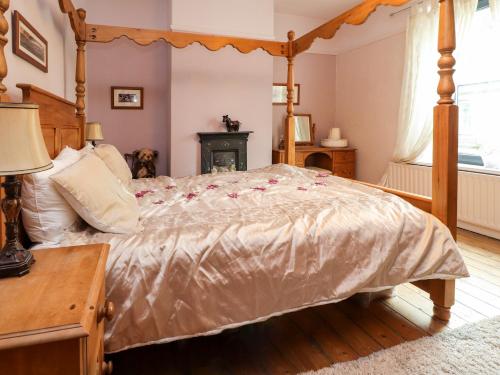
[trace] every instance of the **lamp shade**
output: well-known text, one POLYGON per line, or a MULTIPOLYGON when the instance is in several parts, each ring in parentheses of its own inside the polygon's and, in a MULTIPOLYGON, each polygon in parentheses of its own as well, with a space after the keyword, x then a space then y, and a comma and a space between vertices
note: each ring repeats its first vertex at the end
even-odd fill
POLYGON ((42 171, 52 168, 52 163, 46 148, 41 129, 39 116, 38 105, 32 104, 28 104, 0 103, 0 175, 6 176, 28 174, 42 171))
POLYGON ((88 122, 86 125, 86 140, 89 141, 97 141, 104 140, 103 136, 102 127, 100 123, 98 122, 88 122))

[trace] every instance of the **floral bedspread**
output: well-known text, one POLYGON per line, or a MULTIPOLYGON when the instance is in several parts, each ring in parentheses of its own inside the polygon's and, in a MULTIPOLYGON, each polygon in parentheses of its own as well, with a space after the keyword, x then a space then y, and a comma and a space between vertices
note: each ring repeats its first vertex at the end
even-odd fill
POLYGON ((117 313, 115 319, 106 326, 106 352, 115 352, 132 347, 213 333, 309 306, 342 300, 360 291, 377 291, 409 281, 434 278, 446 279, 467 276, 466 268, 448 229, 432 216, 417 209, 395 196, 340 178, 286 165, 272 166, 248 172, 234 172, 174 179, 167 177, 134 181, 133 186, 140 205, 143 232, 129 235, 103 234, 89 227, 82 231, 68 232, 62 245, 88 243, 109 242, 112 247, 107 265, 107 297, 115 303, 117 313))

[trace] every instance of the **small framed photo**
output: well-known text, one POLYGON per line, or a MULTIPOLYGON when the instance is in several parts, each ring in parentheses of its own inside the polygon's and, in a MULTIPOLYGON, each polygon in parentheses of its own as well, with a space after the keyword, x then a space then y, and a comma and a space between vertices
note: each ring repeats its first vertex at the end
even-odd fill
POLYGON ((111 105, 112 109, 133 109, 142 110, 144 106, 144 89, 141 87, 124 87, 112 86, 111 89, 111 105))
MULTIPOLYGON (((273 83, 272 104, 275 105, 287 105, 287 83, 273 83)), ((294 84, 294 90, 293 105, 300 105, 300 84, 294 84)))
POLYGON ((13 32, 13 53, 46 73, 48 72, 48 42, 18 11, 14 11, 12 16, 13 32))

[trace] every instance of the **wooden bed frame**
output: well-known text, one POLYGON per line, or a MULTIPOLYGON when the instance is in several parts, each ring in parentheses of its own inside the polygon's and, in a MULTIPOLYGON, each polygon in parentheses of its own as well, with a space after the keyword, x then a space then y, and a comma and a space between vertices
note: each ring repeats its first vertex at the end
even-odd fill
MULTIPOLYGON (((68 15, 75 37, 77 54, 76 71, 76 103, 72 103, 33 86, 18 85, 23 91, 23 100, 39 103, 43 132, 49 152, 54 158, 65 145, 76 147, 83 145, 83 129, 85 121, 85 47, 88 42, 107 43, 121 37, 126 37, 140 45, 148 45, 156 41, 162 40, 176 48, 184 48, 196 42, 213 52, 230 45, 242 53, 248 53, 260 48, 273 56, 286 58, 288 62, 287 94, 287 117, 285 129, 285 162, 295 165, 295 148, 293 91, 294 85, 294 58, 309 49, 316 38, 332 39, 343 24, 362 25, 379 6, 400 6, 411 0, 365 0, 358 5, 297 39, 293 31, 288 32, 288 40, 284 42, 223 36, 89 24, 85 23, 86 11, 74 7, 71 0, 58 0, 62 12, 68 15)), ((432 199, 378 186, 382 190, 397 195, 423 210, 431 213, 447 225, 455 240, 457 228, 458 122, 458 109, 452 97, 455 91, 453 77, 455 61, 453 54, 455 47, 455 25, 453 0, 440 0, 440 11, 438 49, 440 56, 438 63, 440 77, 437 91, 440 98, 434 110, 434 133, 432 199)), ((453 280, 428 280, 414 284, 429 293, 434 303, 434 316, 442 320, 449 320, 451 307, 454 302, 455 284, 453 280)), ((3 81, 7 74, 7 65, 4 53, 9 26, 4 14, 9 7, 10 0, 0 0, 0 101, 9 101, 3 81)), ((0 222, 0 239, 3 238, 3 222, 0 222)))

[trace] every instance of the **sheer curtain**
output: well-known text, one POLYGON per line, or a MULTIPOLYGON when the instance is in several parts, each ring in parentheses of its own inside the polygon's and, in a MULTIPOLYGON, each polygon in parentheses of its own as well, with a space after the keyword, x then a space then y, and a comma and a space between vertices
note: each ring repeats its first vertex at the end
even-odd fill
POLYGON ((437 61, 439 57, 437 46, 439 11, 439 4, 437 0, 428 0, 411 7, 407 30, 406 42, 405 63, 401 95, 396 144, 392 160, 394 162, 409 162, 415 160, 425 148, 431 138, 433 119, 432 108, 436 102, 437 94, 433 95, 436 91, 437 83, 437 61))
POLYGON ((493 18, 497 24, 500 24, 500 0, 489 0, 490 8, 493 18))
MULTIPOLYGON (((406 43, 405 62, 399 112, 397 139, 392 162, 410 162, 415 160, 426 148, 432 139, 433 129, 433 108, 438 100, 437 89, 438 80, 437 69, 437 62, 440 56, 437 49, 439 18, 439 0, 426 0, 411 7, 407 30, 406 43)), ((477 8, 478 0, 456 0, 455 5, 455 13, 457 36, 457 45, 459 46, 472 22, 473 16, 477 8)), ((380 184, 387 184, 386 176, 384 176, 380 184)), ((458 49, 456 56, 460 54, 458 49)))

